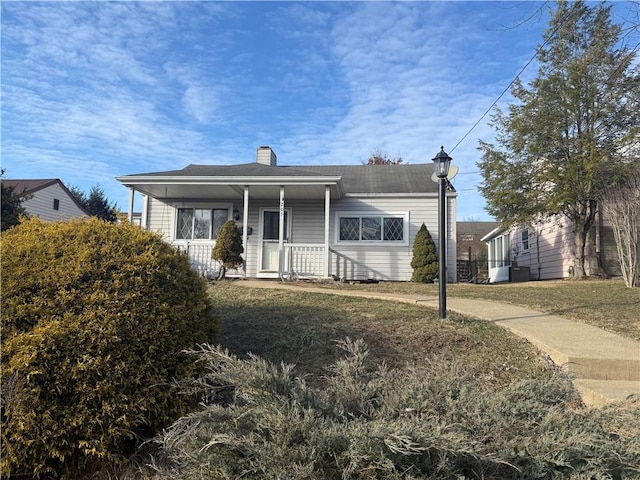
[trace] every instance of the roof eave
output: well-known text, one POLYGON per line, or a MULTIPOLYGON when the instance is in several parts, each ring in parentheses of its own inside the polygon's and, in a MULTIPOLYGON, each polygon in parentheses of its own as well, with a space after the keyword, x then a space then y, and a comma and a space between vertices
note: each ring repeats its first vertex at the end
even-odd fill
POLYGON ((479 240, 482 242, 488 242, 494 238, 506 232, 508 230, 502 226, 498 226, 491 231, 479 240))
POLYGON ((302 177, 280 176, 232 176, 217 177, 205 176, 182 177, 170 176, 120 176, 115 179, 127 186, 132 186, 136 184, 173 184, 186 185, 190 184, 195 185, 259 185, 336 185, 341 183, 341 176, 306 176, 302 177))

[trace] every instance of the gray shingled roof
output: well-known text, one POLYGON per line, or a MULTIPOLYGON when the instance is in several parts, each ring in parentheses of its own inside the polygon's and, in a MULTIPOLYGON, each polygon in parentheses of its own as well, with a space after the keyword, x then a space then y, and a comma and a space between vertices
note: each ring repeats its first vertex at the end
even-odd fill
POLYGON ((491 221, 458 221, 457 224, 457 234, 476 234, 485 235, 501 225, 499 222, 491 221))
POLYGON ((180 170, 150 173, 135 176, 152 177, 156 176, 195 177, 292 177, 317 176, 341 177, 344 191, 348 193, 373 194, 416 193, 437 193, 437 184, 431 180, 434 169, 433 164, 380 165, 324 166, 316 165, 294 166, 272 166, 255 163, 238 165, 190 165, 180 170))
POLYGON ((307 171, 326 175, 342 177, 344 191, 348 193, 437 193, 437 184, 430 179, 434 169, 432 164, 410 164, 408 165, 370 165, 348 166, 308 166, 302 167, 307 171))
POLYGON ((14 188, 14 192, 18 194, 31 194, 50 185, 51 185, 61 181, 57 179, 3 179, 2 182, 9 186, 11 186, 14 188))

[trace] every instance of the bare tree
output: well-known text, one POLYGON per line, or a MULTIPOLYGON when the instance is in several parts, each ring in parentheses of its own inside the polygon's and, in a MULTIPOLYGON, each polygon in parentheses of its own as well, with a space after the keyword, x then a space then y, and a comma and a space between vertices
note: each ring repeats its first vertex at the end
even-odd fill
POLYGON ((401 156, 392 157, 388 155, 381 150, 377 148, 372 151, 371 155, 367 161, 362 163, 369 165, 393 165, 402 164, 403 160, 401 156))
POLYGON ((603 211, 611 223, 616 243, 619 260, 623 278, 627 287, 640 287, 640 171, 636 171, 617 186, 607 189, 603 197, 602 204, 603 211))

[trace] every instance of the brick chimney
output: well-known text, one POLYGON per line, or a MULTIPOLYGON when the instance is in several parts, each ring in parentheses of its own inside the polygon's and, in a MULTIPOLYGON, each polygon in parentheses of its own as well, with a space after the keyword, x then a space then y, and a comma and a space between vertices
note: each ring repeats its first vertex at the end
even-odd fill
POLYGON ((260 146, 257 150, 257 163, 272 166, 277 166, 277 157, 273 150, 268 146, 260 146))

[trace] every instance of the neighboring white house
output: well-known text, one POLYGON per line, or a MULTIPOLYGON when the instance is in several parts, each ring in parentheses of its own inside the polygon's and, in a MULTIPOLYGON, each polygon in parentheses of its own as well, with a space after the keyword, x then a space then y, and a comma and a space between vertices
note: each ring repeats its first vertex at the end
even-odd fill
MULTIPOLYGON (((554 216, 534 226, 518 225, 510 229, 498 227, 482 238, 488 248, 489 282, 540 280, 570 278, 574 275, 572 250, 574 239, 574 233, 570 222, 564 216, 554 216)), ((596 218, 596 222, 589 234, 587 242, 585 267, 589 276, 601 273, 610 276, 620 275, 620 271, 614 238, 610 225, 600 212, 596 218)))
MULTIPOLYGON (((243 268, 229 274, 255 278, 284 278, 331 277, 352 280, 409 281, 412 273, 413 241, 418 230, 424 222, 438 246, 438 185, 431 178, 434 171, 433 164, 333 166, 278 166, 276 154, 268 147, 259 147, 256 162, 237 165, 190 165, 180 170, 121 176, 116 179, 130 189, 129 216, 133 214, 135 192, 142 194, 141 227, 161 233, 167 241, 189 252, 192 263, 204 275, 214 275, 219 266, 209 258, 218 230, 225 221, 235 220, 241 230, 245 251, 243 268)), ((456 192, 451 187, 447 193, 448 228, 447 277, 450 282, 456 281, 456 192)))
POLYGON ((27 197, 21 203, 28 215, 38 217, 44 221, 68 220, 71 218, 87 217, 92 216, 77 201, 60 179, 3 179, 2 181, 5 185, 13 187, 14 193, 27 197))

